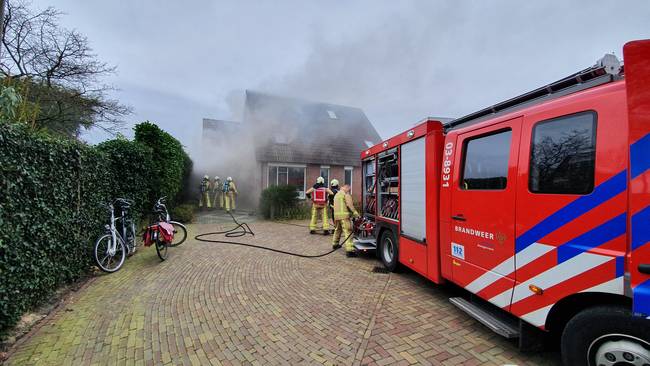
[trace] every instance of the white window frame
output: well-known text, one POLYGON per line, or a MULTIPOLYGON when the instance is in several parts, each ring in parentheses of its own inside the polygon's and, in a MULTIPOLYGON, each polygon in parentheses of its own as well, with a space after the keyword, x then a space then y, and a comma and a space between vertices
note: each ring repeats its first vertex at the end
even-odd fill
MULTIPOLYGON (((270 183, 268 179, 270 167, 275 167, 298 168, 303 168, 303 187, 302 191, 299 191, 299 199, 305 199, 306 184, 306 180, 307 166, 304 164, 279 163, 268 163, 267 166, 266 177, 267 175, 267 184, 266 188, 270 187, 270 183)), ((277 169, 276 171, 276 176, 275 180, 276 186, 278 181, 278 176, 279 174, 277 169)), ((288 171, 287 173, 287 180, 288 178, 288 171)))
POLYGON ((352 166, 345 166, 344 169, 344 173, 343 182, 345 185, 345 175, 346 171, 350 170, 350 192, 352 192, 353 188, 353 177, 354 167, 352 166))
POLYGON ((327 178, 323 177, 325 181, 326 186, 329 186, 329 182, 331 177, 331 167, 328 165, 321 165, 319 171, 319 176, 323 176, 320 174, 322 169, 327 169, 328 173, 328 174, 327 178))

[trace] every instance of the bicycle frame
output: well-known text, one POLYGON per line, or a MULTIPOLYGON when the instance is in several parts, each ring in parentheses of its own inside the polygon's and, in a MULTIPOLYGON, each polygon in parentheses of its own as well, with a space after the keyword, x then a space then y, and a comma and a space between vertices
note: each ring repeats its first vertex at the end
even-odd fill
POLYGON ((131 224, 133 220, 132 218, 126 216, 126 210, 122 209, 120 209, 121 213, 121 217, 116 220, 121 220, 121 235, 126 245, 126 240, 128 239, 127 232, 129 229, 129 224, 131 224))
POLYGON ((115 217, 114 208, 111 204, 110 208, 111 214, 110 226, 109 229, 111 233, 112 240, 108 247, 108 255, 114 256, 116 252, 117 244, 117 240, 119 240, 125 245, 126 245, 125 241, 122 235, 117 231, 116 227, 115 222, 123 218, 123 213, 121 217, 115 217))

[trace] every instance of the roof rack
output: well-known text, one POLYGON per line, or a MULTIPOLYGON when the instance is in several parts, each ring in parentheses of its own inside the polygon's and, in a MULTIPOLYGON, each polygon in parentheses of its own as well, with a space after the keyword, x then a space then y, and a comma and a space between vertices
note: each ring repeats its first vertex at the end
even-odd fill
POLYGON ((444 125, 445 131, 477 123, 504 113, 519 109, 529 105, 556 98, 610 82, 621 78, 623 74, 623 68, 622 64, 614 54, 605 54, 602 58, 597 61, 595 65, 578 72, 542 87, 462 117, 456 119, 444 125))

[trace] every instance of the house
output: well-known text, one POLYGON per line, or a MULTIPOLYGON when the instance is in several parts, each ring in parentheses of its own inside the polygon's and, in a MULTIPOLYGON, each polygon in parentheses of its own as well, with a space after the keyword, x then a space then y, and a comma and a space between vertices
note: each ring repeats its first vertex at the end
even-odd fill
POLYGON ((361 198, 361 183, 360 152, 380 141, 380 137, 362 110, 358 108, 319 102, 314 102, 246 90, 242 123, 237 122, 203 119, 203 142, 205 156, 219 156, 220 165, 212 170, 230 170, 241 191, 251 191, 250 204, 256 204, 261 190, 275 184, 290 184, 297 187, 300 198, 305 198, 305 191, 315 183, 317 177, 322 176, 328 182, 335 178, 342 183, 351 183, 353 196, 358 202, 361 198), (219 145, 219 151, 208 151, 219 145))

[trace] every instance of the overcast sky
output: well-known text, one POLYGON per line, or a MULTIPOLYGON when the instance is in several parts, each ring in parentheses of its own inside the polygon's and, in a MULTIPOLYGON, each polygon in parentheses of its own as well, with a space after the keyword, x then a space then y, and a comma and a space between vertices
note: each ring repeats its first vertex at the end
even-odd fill
MULTIPOLYGON (((650 37, 650 1, 399 1, 389 0, 345 1, 341 0, 247 1, 186 0, 182 1, 136 0, 36 0, 32 5, 38 8, 53 6, 66 13, 61 23, 86 34, 100 59, 118 66, 118 74, 107 80, 121 90, 115 96, 135 109, 127 119, 127 136, 133 123, 149 119, 179 137, 193 154, 199 141, 201 118, 238 119, 243 90, 251 89, 362 108, 383 138, 404 130, 426 116, 457 117, 547 83, 591 65, 607 51, 622 57, 622 45, 629 40, 650 37)), ((91 142, 106 137, 96 132, 86 136, 91 142)))

